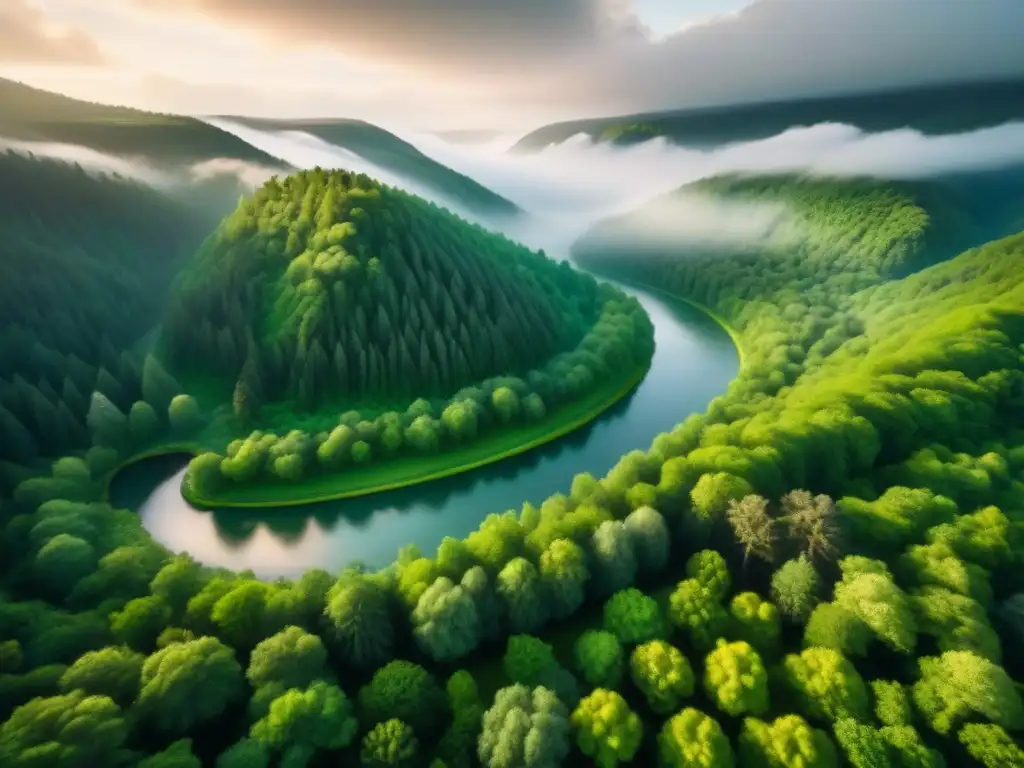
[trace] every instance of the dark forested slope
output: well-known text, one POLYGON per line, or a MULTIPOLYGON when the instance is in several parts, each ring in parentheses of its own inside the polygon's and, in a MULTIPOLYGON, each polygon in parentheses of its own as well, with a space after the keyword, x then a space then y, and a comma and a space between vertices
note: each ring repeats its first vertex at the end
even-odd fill
POLYGON ((38 455, 54 456, 89 443, 84 424, 91 394, 97 388, 123 408, 136 401, 141 383, 141 362, 126 351, 161 318, 165 293, 178 267, 204 236, 207 222, 184 205, 142 185, 119 178, 94 176, 73 165, 7 153, 0 156, 0 419, 5 440, 0 441, 0 459, 25 462, 38 455))
POLYGON ((348 150, 362 157, 379 167, 421 184, 445 200, 475 213, 506 215, 516 214, 520 211, 515 204, 495 193, 469 177, 457 172, 422 153, 419 149, 395 135, 379 127, 361 120, 303 120, 293 121, 259 120, 248 118, 239 121, 260 129, 301 131, 348 150))
POLYGON ((0 78, 0 137, 29 141, 58 142, 87 147, 112 155, 143 158, 156 165, 176 167, 218 158, 229 158, 259 163, 274 168, 283 168, 281 162, 230 134, 194 118, 152 113, 136 109, 85 102, 0 78))
POLYGON ((685 109, 675 111, 571 121, 544 126, 526 135, 513 147, 514 151, 535 151, 583 133, 597 140, 628 144, 660 136, 682 145, 697 147, 767 138, 794 127, 829 122, 848 124, 870 132, 910 128, 932 135, 962 132, 1024 118, 1024 80, 920 87, 888 92, 813 98, 799 100, 685 109))

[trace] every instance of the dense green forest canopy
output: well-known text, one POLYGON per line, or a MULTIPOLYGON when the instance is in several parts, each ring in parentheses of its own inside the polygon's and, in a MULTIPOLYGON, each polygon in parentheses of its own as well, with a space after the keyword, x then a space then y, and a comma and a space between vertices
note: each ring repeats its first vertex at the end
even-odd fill
POLYGON ((209 216, 139 183, 115 177, 90 175, 77 166, 10 153, 0 155, 0 337, 0 421, 4 438, 0 443, 0 461, 30 463, 37 455, 56 457, 90 444, 85 422, 92 392, 99 390, 125 410, 140 395, 142 358, 130 352, 136 341, 160 321, 168 288, 179 267, 201 241, 210 224, 209 216))
POLYGON ((831 122, 849 124, 869 132, 910 128, 932 135, 962 132, 1024 118, 1024 80, 917 87, 890 92, 811 98, 798 100, 685 109, 676 111, 570 121, 548 125, 523 136, 512 151, 536 151, 584 133, 598 140, 627 144, 643 141, 656 134, 683 145, 697 147, 768 138, 795 126, 831 122))
MULTIPOLYGON (((0 499, 0 762, 7 766, 298 766, 331 764, 447 768, 583 765, 682 768, 1002 768, 1024 765, 1024 663, 1014 652, 1024 632, 1024 232, 988 241, 995 230, 1013 226, 1021 189, 994 175, 919 185, 779 177, 709 180, 700 189, 729 199, 784 200, 800 217, 798 245, 642 253, 593 232, 575 248, 581 263, 704 305, 734 326, 745 355, 740 376, 709 408, 655 439, 649 450, 629 452, 601 479, 584 472, 538 506, 513 500, 464 539, 446 538, 433 554, 406 547, 386 570, 310 571, 297 580, 259 581, 250 574, 208 568, 155 544, 132 511, 111 508, 101 489, 111 465, 103 449, 65 458, 0 499)), ((263 205, 240 208, 237 243, 267 245, 218 259, 246 276, 251 254, 276 297, 308 243, 302 238, 292 253, 273 213, 276 204, 264 191, 263 205)), ((501 246, 493 272, 559 304, 542 280, 515 273, 538 256, 501 246)), ((173 389, 149 359, 142 389, 164 401, 173 389)), ((303 324, 286 301, 262 331, 303 324)), ((429 229, 437 215, 423 208, 427 242, 459 243, 429 229)), ((363 273, 369 264, 345 237, 341 242, 363 273)), ((305 188, 324 187, 332 175, 313 171, 305 188)), ((315 239, 317 206, 310 201, 308 235, 315 239)), ((252 349, 264 351, 268 336, 253 333, 252 349)), ((345 191, 367 183, 346 175, 345 191)))
POLYGON ((427 156, 410 143, 379 127, 361 120, 347 119, 286 121, 231 118, 260 129, 302 131, 329 143, 349 150, 382 168, 424 185, 440 197, 469 211, 487 214, 512 215, 519 212, 519 208, 512 202, 488 189, 469 177, 455 171, 427 156))
POLYGON ((466 222, 432 204, 357 174, 313 170, 270 181, 223 222, 178 277, 163 333, 166 354, 176 370, 215 370, 230 391, 241 374, 255 378, 266 401, 292 400, 309 409, 329 403, 398 402, 446 394, 493 375, 522 374, 561 351, 572 349, 599 317, 604 299, 595 280, 466 222))
POLYGON ((35 88, 13 81, 0 78, 0 137, 29 141, 59 142, 88 147, 108 154, 144 158, 158 165, 176 167, 211 159, 228 158, 256 162, 272 168, 282 168, 281 162, 234 136, 194 118, 146 112, 132 108, 90 103, 35 88))

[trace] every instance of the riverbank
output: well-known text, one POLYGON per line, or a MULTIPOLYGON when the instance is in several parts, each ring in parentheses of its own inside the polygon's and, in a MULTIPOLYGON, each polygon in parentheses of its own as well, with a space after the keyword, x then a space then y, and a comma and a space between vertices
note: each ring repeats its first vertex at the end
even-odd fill
POLYGON ((553 410, 539 423, 499 429, 461 448, 428 456, 407 456, 363 468, 348 467, 341 473, 313 477, 298 483, 254 484, 232 487, 212 498, 201 497, 192 490, 186 477, 180 490, 187 502, 201 509, 253 509, 304 505, 359 497, 394 490, 467 472, 520 454, 563 437, 597 418, 636 389, 648 371, 647 366, 633 370, 625 381, 620 379, 597 389, 584 398, 553 410))
POLYGON ((724 318, 709 307, 699 302, 677 295, 665 290, 640 281, 624 279, 618 276, 612 277, 594 271, 594 275, 599 275, 604 279, 639 290, 655 294, 677 303, 684 304, 693 308, 710 318, 727 333, 736 349, 739 360, 740 369, 737 375, 742 373, 747 359, 740 336, 739 331, 724 318))

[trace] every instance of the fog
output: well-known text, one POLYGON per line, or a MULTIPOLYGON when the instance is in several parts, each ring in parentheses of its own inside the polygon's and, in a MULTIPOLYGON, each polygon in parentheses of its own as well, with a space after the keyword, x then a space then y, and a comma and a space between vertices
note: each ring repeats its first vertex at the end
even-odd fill
MULTIPOLYGON (((908 129, 868 134, 848 125, 828 124, 793 128, 770 138, 707 149, 684 148, 659 138, 628 147, 595 142, 582 135, 534 154, 507 153, 519 136, 499 136, 479 144, 453 143, 437 136, 383 126, 439 162, 470 177, 520 206, 527 215, 513 219, 489 220, 439 196, 422 182, 380 167, 357 154, 300 131, 264 131, 222 119, 207 121, 292 166, 342 168, 368 175, 444 205, 463 216, 558 257, 564 257, 575 240, 601 219, 626 213, 689 182, 723 173, 804 172, 821 175, 860 175, 904 179, 1003 167, 1024 162, 1024 123, 1011 123, 960 134, 930 137, 908 129)), ((728 203, 692 193, 661 200, 646 210, 623 235, 640 244, 662 246, 668 243, 746 243, 780 235, 794 236, 794 227, 779 226, 788 218, 782 206, 728 203)), ((91 171, 113 172, 163 188, 178 189, 191 182, 230 177, 250 190, 279 170, 232 159, 208 160, 173 174, 140 160, 114 156, 74 145, 0 140, 0 148, 76 162, 91 171)))
POLYGON ((94 174, 114 174, 141 182, 158 189, 170 192, 179 192, 196 182, 214 181, 224 179, 234 180, 244 189, 255 189, 280 170, 232 158, 216 158, 196 163, 180 169, 170 170, 164 167, 158 167, 144 158, 132 156, 120 156, 102 152, 84 146, 57 142, 41 142, 14 140, 0 136, 0 152, 12 151, 16 153, 61 161, 72 164, 76 163, 86 172, 94 174))
MULTIPOLYGON (((912 179, 964 171, 993 169, 1024 162, 1024 123, 1012 123, 959 134, 933 137, 908 129, 869 134, 849 125, 827 124, 793 128, 770 138, 707 149, 684 148, 659 138, 628 147, 594 142, 583 134, 534 154, 507 153, 518 136, 499 136, 480 144, 458 144, 432 134, 414 133, 390 126, 383 126, 430 157, 470 177, 519 205, 529 215, 517 221, 484 222, 525 243, 562 256, 576 239, 600 219, 632 211, 647 202, 692 181, 724 173, 805 172, 811 174, 837 176, 863 175, 897 179, 912 179)), ((661 245, 667 240, 682 242, 717 240, 728 242, 757 240, 784 229, 777 226, 786 213, 781 207, 728 204, 695 195, 680 195, 661 202, 647 211, 629 236, 661 245)), ((366 173, 386 182, 458 209, 415 182, 379 168, 348 151, 299 132, 268 133, 224 121, 210 121, 270 154, 298 167, 335 166, 366 173)))

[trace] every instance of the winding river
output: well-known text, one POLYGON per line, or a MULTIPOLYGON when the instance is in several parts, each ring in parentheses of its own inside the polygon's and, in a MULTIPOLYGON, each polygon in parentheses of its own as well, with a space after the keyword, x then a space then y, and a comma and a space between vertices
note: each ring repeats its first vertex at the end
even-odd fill
POLYGON ((111 485, 111 500, 116 505, 137 510, 151 535, 173 552, 185 551, 204 564, 254 572, 259 578, 294 577, 313 567, 335 572, 356 561, 377 569, 391 563, 402 546, 413 543, 429 556, 445 536, 464 537, 475 529, 487 514, 517 507, 527 501, 538 504, 555 492, 567 492, 574 475, 585 471, 601 477, 627 451, 648 448, 654 437, 707 406, 711 399, 723 392, 739 369, 738 353, 727 333, 711 319, 695 309, 639 290, 621 286, 640 299, 655 325, 656 350, 650 371, 638 388, 591 424, 559 440, 513 458, 441 480, 366 497, 289 508, 208 512, 193 509, 181 496, 179 489, 187 457, 167 456, 145 460, 120 471, 111 485))

